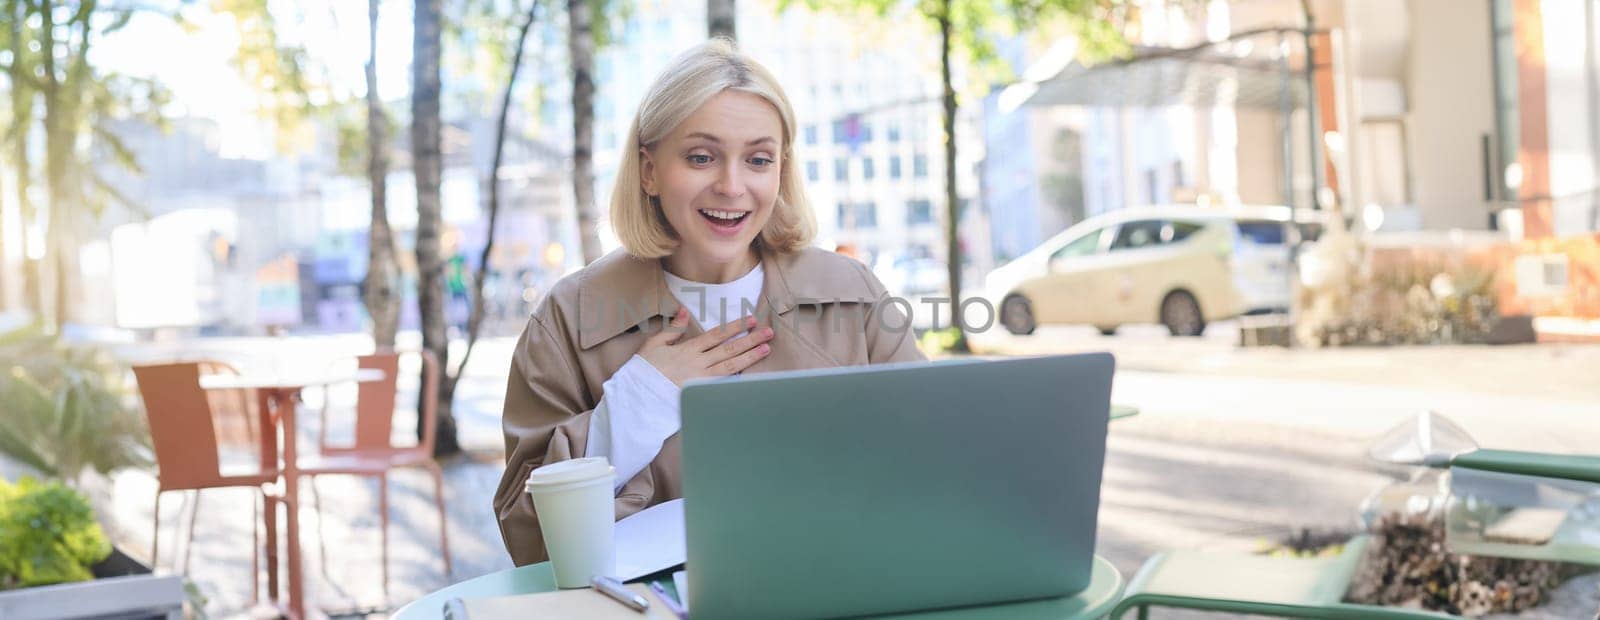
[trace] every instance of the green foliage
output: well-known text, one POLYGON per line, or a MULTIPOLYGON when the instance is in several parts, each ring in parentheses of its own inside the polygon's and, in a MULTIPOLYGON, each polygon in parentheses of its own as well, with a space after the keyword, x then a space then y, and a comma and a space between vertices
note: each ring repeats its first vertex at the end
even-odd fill
MULTIPOLYGON (((487 116, 498 113, 500 97, 511 67, 520 27, 531 9, 537 10, 537 19, 528 35, 522 72, 531 83, 514 94, 513 106, 521 118, 539 118, 550 102, 545 92, 545 84, 531 77, 539 67, 567 54, 567 0, 466 0, 445 3, 443 21, 446 76, 460 84, 450 90, 460 101, 449 101, 447 105, 462 105, 487 116)), ((597 52, 620 40, 623 27, 635 12, 636 0, 586 0, 590 8, 593 41, 597 52)), ((528 134, 541 130, 535 123, 516 128, 528 134)))
MULTIPOLYGON (((922 17, 936 33, 940 19, 948 18, 951 24, 952 55, 975 71, 977 79, 970 80, 967 95, 982 97, 992 85, 1013 80, 1016 76, 998 55, 995 42, 1001 38, 1020 34, 1051 33, 1070 34, 1078 40, 1078 57, 1084 61, 1093 62, 1126 55, 1131 50, 1121 31, 1134 9, 1130 0, 921 0, 797 0, 805 7, 848 15, 895 20, 910 12, 922 17)), ((796 0, 778 0, 779 11, 796 4, 796 0)), ((929 50, 930 57, 938 54, 935 48, 929 50)))
POLYGON ((56 338, 45 335, 40 327, 32 326, 0 334, 0 420, 0 451, 43 474, 73 484, 86 468, 105 474, 121 468, 151 466, 151 440, 143 415, 131 405, 122 368, 93 348, 64 346, 56 338))
POLYGON ((0 590, 91 580, 90 566, 106 558, 111 552, 111 545, 96 520, 88 500, 78 492, 58 483, 40 483, 30 478, 24 478, 14 485, 0 479, 0 590))
POLYGON ((284 151, 308 145, 310 140, 306 120, 315 110, 318 104, 330 98, 326 84, 316 76, 313 65, 304 46, 286 41, 280 36, 277 16, 271 10, 269 0, 210 0, 211 11, 230 15, 235 20, 240 45, 230 62, 257 95, 259 113, 277 124, 278 147, 284 151))
POLYGON ((960 331, 953 327, 934 330, 929 330, 923 333, 919 341, 920 349, 927 355, 931 357, 938 357, 951 352, 961 337, 960 331))
MULTIPOLYGON (((43 4, 18 0, 0 0, 0 61, 11 101, 9 122, 1 136, 9 150, 24 157, 35 128, 45 130, 46 166, 33 161, 15 162, 24 186, 42 181, 32 177, 35 171, 45 172, 52 193, 48 203, 67 212, 83 211, 97 218, 112 203, 121 203, 137 211, 140 207, 115 191, 96 171, 92 163, 103 160, 136 172, 140 171, 129 150, 106 127, 109 120, 134 118, 164 127, 161 109, 171 102, 171 93, 156 81, 100 71, 90 63, 91 47, 102 37, 124 28, 139 8, 90 0, 76 3, 73 11, 54 10, 53 28, 43 28, 43 4)), ((35 217, 35 204, 24 200, 22 215, 26 220, 35 217)))

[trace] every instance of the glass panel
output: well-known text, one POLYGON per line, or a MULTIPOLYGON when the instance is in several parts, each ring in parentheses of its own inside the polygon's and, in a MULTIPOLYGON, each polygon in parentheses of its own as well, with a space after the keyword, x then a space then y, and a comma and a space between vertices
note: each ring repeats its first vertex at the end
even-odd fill
POLYGON ((1162 228, 1167 224, 1161 221, 1150 220, 1125 223, 1121 226, 1111 247, 1112 251, 1136 249, 1156 246, 1161 243, 1162 228))
POLYGON ((1237 223, 1239 235, 1242 239, 1261 245, 1281 245, 1285 243, 1285 223, 1269 220, 1242 220, 1237 223))
POLYGON ((1087 256, 1095 254, 1099 252, 1101 238, 1106 229, 1102 228, 1091 232, 1070 242, 1052 255, 1052 259, 1087 256))

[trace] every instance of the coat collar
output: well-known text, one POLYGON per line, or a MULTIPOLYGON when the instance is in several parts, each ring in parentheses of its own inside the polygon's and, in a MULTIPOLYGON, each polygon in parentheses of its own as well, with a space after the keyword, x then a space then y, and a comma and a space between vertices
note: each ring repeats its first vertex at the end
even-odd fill
MULTIPOLYGON (((578 304, 579 345, 583 349, 589 349, 658 317, 672 317, 681 305, 667 288, 660 260, 638 258, 619 249, 602 257, 583 270, 579 281, 578 304)), ((881 287, 864 266, 851 259, 814 247, 791 253, 778 253, 760 248, 764 277, 758 311, 782 315, 794 309, 798 301, 805 304, 870 301, 884 295, 881 287)))

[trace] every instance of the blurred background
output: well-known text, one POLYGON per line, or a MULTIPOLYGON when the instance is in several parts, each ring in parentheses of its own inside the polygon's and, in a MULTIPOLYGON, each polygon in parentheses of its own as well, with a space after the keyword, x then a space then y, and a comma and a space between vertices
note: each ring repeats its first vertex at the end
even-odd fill
MULTIPOLYGON (((157 467, 130 366, 190 359, 224 360, 248 375, 316 368, 382 347, 429 351, 441 364, 435 452, 445 465, 456 565, 444 575, 433 564, 430 484, 398 477, 397 512, 424 516, 418 534, 397 540, 396 592, 380 595, 364 581, 376 553, 342 553, 312 581, 341 613, 382 612, 449 583, 508 567, 488 501, 504 461, 498 418, 512 346, 533 307, 557 280, 618 246, 604 216, 629 125, 643 91, 672 57, 714 33, 730 37, 778 76, 797 112, 796 156, 820 225, 819 246, 858 258, 911 305, 921 344, 930 355, 1015 355, 1110 349, 1119 356, 1118 398, 1142 413, 1113 429, 1100 550, 1128 575, 1152 551, 1179 545, 1254 547, 1313 530, 1346 531, 1367 492, 1406 475, 1356 458, 1364 441, 1422 411, 1444 411, 1485 444, 1580 453, 1599 441, 1600 244, 1600 0, 600 0, 0 0, 0 363, 12 370, 0 385, 0 474, 58 479, 87 493, 111 541, 147 562, 157 467), (86 375, 102 398, 72 400, 86 375), (953 329, 950 299, 960 299, 966 329, 953 329), (106 420, 98 432, 72 430, 78 418, 106 420), (123 454, 93 462, 60 454, 123 454)), ((227 575, 154 562, 189 575, 201 608, 225 615, 250 608, 238 542, 248 519, 199 512, 198 500, 166 515, 201 515, 198 567, 229 566, 227 575)), ((330 527, 361 538, 375 525, 365 481, 332 481, 330 527)), ((416 440, 420 360, 407 358, 397 379, 396 437, 416 440)), ((354 388, 305 394, 318 408, 353 398, 354 388)), ((1592 579, 1554 617, 1595 602, 1592 579)))

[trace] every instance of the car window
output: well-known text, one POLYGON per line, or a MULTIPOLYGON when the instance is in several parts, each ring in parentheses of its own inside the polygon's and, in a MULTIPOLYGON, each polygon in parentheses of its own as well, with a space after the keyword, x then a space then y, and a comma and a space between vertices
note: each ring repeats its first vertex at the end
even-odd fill
POLYGON ((1167 222, 1156 220, 1142 220, 1124 223, 1119 229, 1111 247, 1112 251, 1128 250, 1158 246, 1162 243, 1163 229, 1168 226, 1167 222))
POLYGON ((1298 224, 1301 238, 1302 241, 1311 242, 1316 241, 1320 238, 1323 228, 1320 223, 1312 222, 1303 222, 1298 224))
POLYGON ((1241 220, 1236 223, 1241 238, 1259 245, 1281 245, 1285 243, 1285 225, 1281 222, 1270 220, 1241 220))
POLYGON ((1181 242, 1205 227, 1201 224, 1192 222, 1180 221, 1169 222, 1165 227, 1163 227, 1160 239, 1162 243, 1176 243, 1181 242))
POLYGON ((1071 257, 1088 256, 1098 253, 1101 239, 1106 229, 1102 228, 1090 232, 1068 243, 1051 256, 1052 260, 1057 259, 1071 257))

